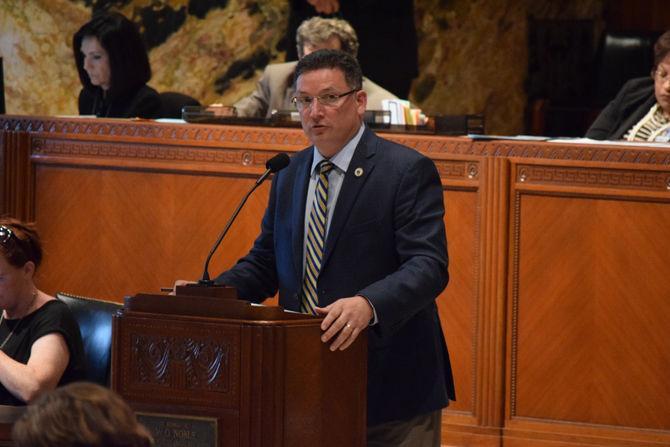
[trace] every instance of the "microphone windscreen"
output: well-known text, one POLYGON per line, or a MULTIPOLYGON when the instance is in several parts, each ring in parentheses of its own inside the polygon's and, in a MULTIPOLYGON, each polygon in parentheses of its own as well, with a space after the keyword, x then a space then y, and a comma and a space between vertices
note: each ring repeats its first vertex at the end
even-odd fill
POLYGON ((270 172, 275 173, 288 166, 290 160, 289 156, 285 153, 280 153, 269 159, 266 163, 266 169, 270 169, 270 172))

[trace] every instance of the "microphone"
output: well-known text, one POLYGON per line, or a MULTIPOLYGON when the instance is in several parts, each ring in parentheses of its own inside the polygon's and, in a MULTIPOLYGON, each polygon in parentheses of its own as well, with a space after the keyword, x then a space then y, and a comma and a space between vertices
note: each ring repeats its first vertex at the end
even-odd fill
POLYGON ((204 269, 202 277, 197 284, 208 286, 213 286, 214 282, 210 278, 208 269, 211 258, 219 246, 239 213, 249 197, 268 177, 270 174, 275 173, 286 167, 290 162, 289 156, 285 153, 279 153, 266 162, 266 171, 257 179, 252 187, 246 194, 229 219, 209 253, 204 264, 204 269))

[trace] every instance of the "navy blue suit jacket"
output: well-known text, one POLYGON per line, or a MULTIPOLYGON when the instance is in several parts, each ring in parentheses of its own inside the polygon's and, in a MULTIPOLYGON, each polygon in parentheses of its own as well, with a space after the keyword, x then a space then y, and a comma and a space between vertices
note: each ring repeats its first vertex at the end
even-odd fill
MULTIPOLYGON (((435 299, 446 286, 448 261, 444 223, 443 191, 434 162, 416 151, 380 138, 366 129, 356 149, 344 179, 332 218, 317 286, 320 306, 325 306, 340 298, 361 295, 373 303, 379 322, 368 330, 369 361, 368 366, 368 425, 409 418, 445 407, 455 394, 448 354, 438 316, 435 299), (363 175, 354 175, 358 168, 362 169, 363 175)), ((260 235, 249 253, 230 270, 220 275, 216 281, 237 287, 241 298, 259 302, 279 291, 279 303, 286 309, 299 311, 302 274, 305 206, 313 149, 309 148, 294 155, 289 166, 275 175, 260 235)))

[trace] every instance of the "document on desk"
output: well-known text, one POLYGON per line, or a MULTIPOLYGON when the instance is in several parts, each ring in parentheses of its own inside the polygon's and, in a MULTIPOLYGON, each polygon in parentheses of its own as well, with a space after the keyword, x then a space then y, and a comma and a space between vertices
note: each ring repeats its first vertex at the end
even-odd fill
MULTIPOLYGON (((265 304, 259 303, 250 302, 250 305, 256 307, 275 307, 273 306, 266 306, 265 304)), ((283 308, 281 309, 286 313, 291 313, 300 314, 301 312, 283 308)))
POLYGON ((612 145, 634 147, 653 147, 670 148, 670 143, 664 142, 632 142, 620 140, 597 140, 586 138, 553 138, 547 140, 548 142, 559 143, 579 144, 598 145, 612 145))
POLYGON ((499 135, 477 134, 467 134, 467 137, 473 140, 503 140, 526 141, 545 141, 550 140, 550 137, 545 136, 523 135, 499 135))
POLYGON ((153 120, 156 122, 162 123, 181 124, 186 124, 186 121, 182 119, 172 118, 160 118, 153 120))

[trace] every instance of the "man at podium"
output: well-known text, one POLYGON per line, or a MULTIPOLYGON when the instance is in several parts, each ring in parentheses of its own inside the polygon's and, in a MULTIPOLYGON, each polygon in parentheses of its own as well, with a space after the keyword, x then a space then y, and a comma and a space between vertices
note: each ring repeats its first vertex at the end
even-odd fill
POLYGON ((258 302, 279 293, 279 303, 286 309, 323 316, 322 339, 332 350, 347 349, 363 330, 368 329, 368 446, 440 446, 440 412, 455 395, 449 358, 438 316, 435 300, 448 283, 447 256, 442 186, 435 166, 431 160, 411 149, 378 137, 362 123, 367 101, 359 65, 352 56, 338 50, 320 50, 302 58, 296 68, 296 91, 293 102, 300 114, 303 129, 313 145, 293 156, 289 167, 275 174, 260 234, 249 253, 215 281, 236 287, 241 298, 258 302))

